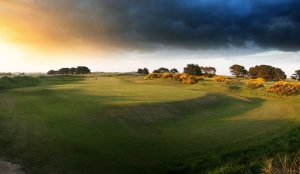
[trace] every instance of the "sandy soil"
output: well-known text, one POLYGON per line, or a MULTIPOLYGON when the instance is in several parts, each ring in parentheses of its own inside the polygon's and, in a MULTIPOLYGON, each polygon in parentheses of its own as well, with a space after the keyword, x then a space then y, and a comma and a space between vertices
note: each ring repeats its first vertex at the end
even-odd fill
POLYGON ((6 161, 0 160, 0 174, 27 174, 22 170, 22 166, 18 165, 19 164, 14 164, 6 161))

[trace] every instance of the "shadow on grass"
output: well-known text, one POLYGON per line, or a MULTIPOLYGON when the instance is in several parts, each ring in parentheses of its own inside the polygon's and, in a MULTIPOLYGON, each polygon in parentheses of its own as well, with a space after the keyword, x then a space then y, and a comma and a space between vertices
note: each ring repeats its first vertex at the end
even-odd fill
POLYGON ((242 87, 239 85, 228 85, 228 89, 231 91, 239 91, 242 87))
POLYGON ((38 80, 40 80, 41 85, 60 85, 73 83, 77 82, 82 81, 86 78, 87 78, 86 76, 74 75, 57 75, 53 76, 42 76, 38 77, 38 80))
POLYGON ((242 173, 253 174, 261 173, 266 161, 269 159, 271 159, 279 154, 287 155, 288 154, 294 154, 299 152, 300 142, 300 127, 297 126, 287 131, 284 132, 278 136, 274 137, 266 142, 255 145, 252 145, 248 147, 243 147, 235 149, 233 148, 229 151, 226 152, 218 151, 209 152, 205 153, 195 154, 188 157, 184 163, 179 163, 169 168, 167 173, 171 174, 184 173, 203 173, 238 174, 242 173))
POLYGON ((212 119, 221 118, 230 115, 230 117, 241 114, 257 107, 261 106, 264 100, 259 98, 236 98, 222 94, 218 93, 210 93, 203 96, 192 99, 180 101, 168 102, 149 103, 131 104, 127 104, 108 106, 106 112, 106 114, 122 120, 133 121, 137 121, 149 123, 154 123, 162 120, 174 118, 181 118, 190 115, 196 115, 199 117, 203 117, 203 119, 212 119))

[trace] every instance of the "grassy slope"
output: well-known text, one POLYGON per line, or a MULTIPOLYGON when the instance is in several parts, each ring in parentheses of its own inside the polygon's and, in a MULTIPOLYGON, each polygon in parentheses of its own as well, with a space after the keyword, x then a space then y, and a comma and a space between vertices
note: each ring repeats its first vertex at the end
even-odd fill
POLYGON ((202 82, 196 85, 186 86, 174 81, 161 79, 152 81, 144 81, 142 77, 128 76, 103 77, 98 80, 91 77, 83 81, 70 81, 69 83, 52 85, 46 82, 36 87, 14 89, 0 93, 0 140, 1 156, 9 160, 23 164, 26 168, 34 173, 90 173, 163 173, 170 167, 190 154, 214 151, 220 149, 249 146, 251 144, 258 144, 272 138, 296 124, 296 119, 299 115, 299 97, 293 101, 267 97, 258 97, 253 94, 249 94, 242 89, 230 88, 226 85, 208 81, 202 82))

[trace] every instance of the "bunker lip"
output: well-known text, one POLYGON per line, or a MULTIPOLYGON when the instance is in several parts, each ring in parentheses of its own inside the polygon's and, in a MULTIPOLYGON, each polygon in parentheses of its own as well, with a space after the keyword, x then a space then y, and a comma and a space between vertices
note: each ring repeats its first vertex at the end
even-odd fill
POLYGON ((21 165, 18 164, 14 164, 10 162, 2 160, 0 160, 0 174, 26 174, 21 165))

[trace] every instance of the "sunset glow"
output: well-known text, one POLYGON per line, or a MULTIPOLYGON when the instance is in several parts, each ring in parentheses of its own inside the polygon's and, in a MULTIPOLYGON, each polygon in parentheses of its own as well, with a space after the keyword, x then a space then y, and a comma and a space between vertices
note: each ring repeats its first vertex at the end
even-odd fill
POLYGON ((13 72, 18 71, 29 71, 25 68, 17 69, 10 65, 14 63, 24 64, 24 67, 31 67, 31 70, 45 72, 53 67, 60 67, 66 64, 60 62, 71 62, 75 65, 83 64, 91 67, 93 71, 134 71, 140 67, 148 67, 152 70, 161 65, 172 66, 182 69, 187 63, 209 64, 216 67, 221 74, 229 74, 228 67, 222 66, 234 60, 248 67, 254 64, 268 63, 283 69, 290 75, 295 70, 284 64, 279 63, 283 58, 294 62, 293 66, 299 66, 299 21, 290 16, 296 15, 298 1, 272 1, 239 3, 235 1, 222 1, 218 3, 206 1, 184 1, 176 3, 165 2, 165 4, 171 3, 173 12, 169 13, 168 9, 158 1, 152 5, 147 2, 141 2, 123 1, 125 2, 86 0, 12 0, 8 1, 0 1, 0 60, 10 64, 1 63, 0 71, 8 70, 13 72), (276 6, 283 7, 281 13, 268 13, 276 6), (216 14, 205 13, 206 9, 212 9, 216 14), (227 24, 225 18, 231 18, 232 24, 227 24), (271 62, 270 60, 270 52, 275 53, 271 62), (222 34, 220 28, 228 27, 222 34), (167 65, 170 61, 178 64, 167 65), (124 62, 134 62, 130 66, 124 62), (206 19, 202 18, 204 15, 211 18, 206 19), (259 8, 264 9, 263 11, 255 11, 259 8), (162 6, 159 10, 154 6, 162 6), (223 4, 218 7, 214 4, 223 4), (262 17, 256 16, 259 12, 262 17), (223 14, 226 10, 231 12, 223 14))

